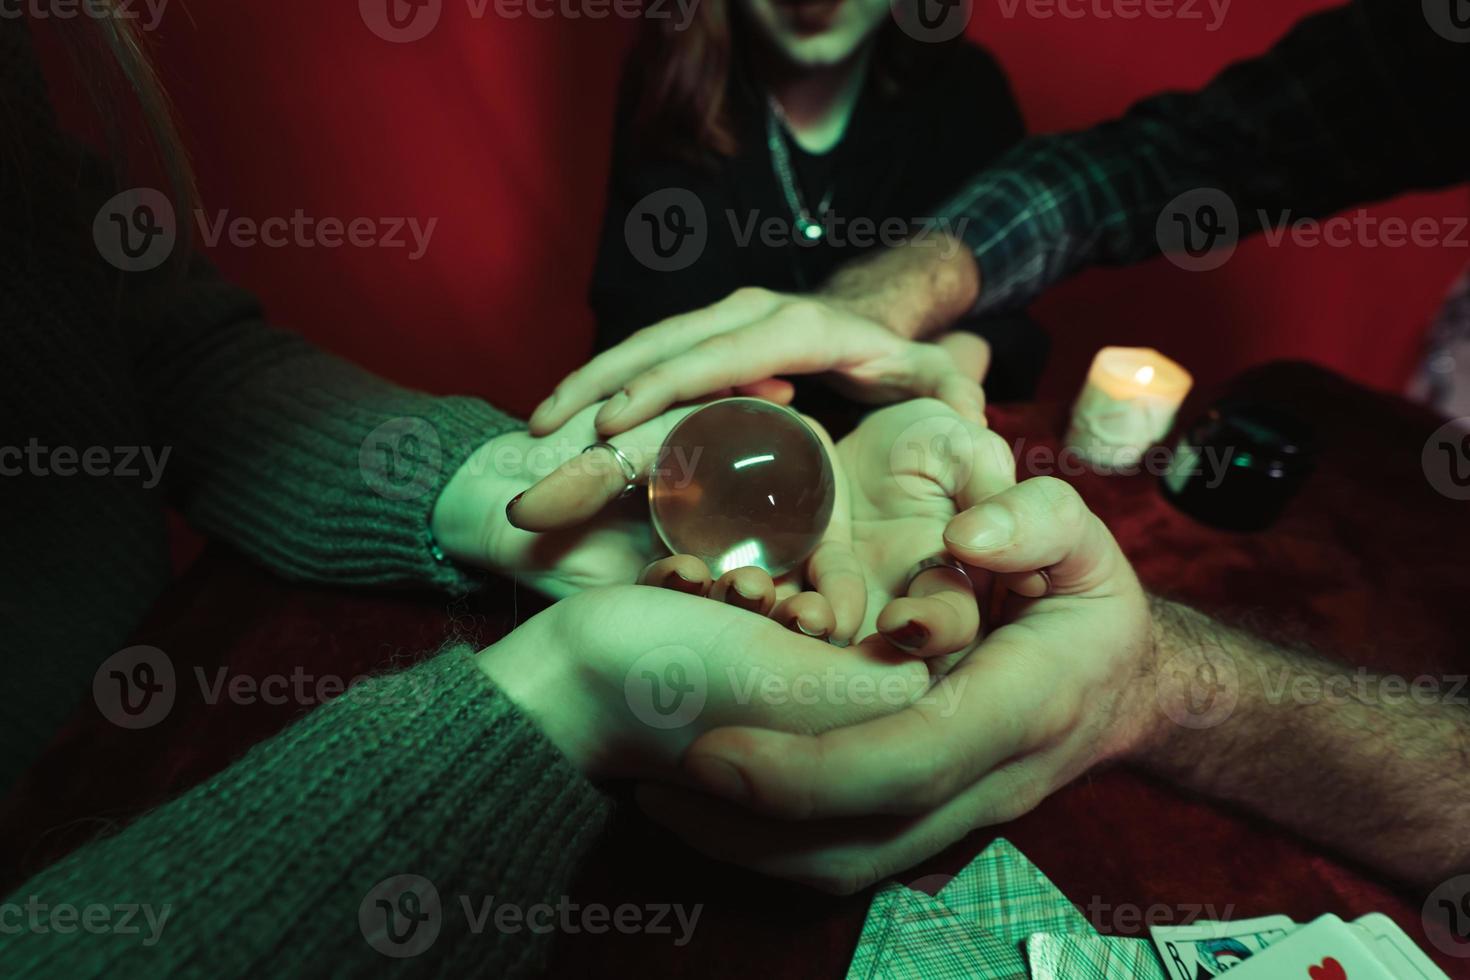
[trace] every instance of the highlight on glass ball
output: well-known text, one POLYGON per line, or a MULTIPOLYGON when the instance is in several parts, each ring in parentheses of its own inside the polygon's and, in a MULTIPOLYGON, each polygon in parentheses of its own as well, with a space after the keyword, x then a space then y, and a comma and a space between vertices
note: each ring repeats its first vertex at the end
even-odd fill
POLYGON ((648 482, 652 524, 672 554, 692 554, 705 562, 715 577, 737 568, 756 565, 776 577, 798 567, 815 550, 830 523, 835 497, 835 476, 825 446, 812 428, 790 409, 754 398, 731 398, 711 403, 692 412, 677 424, 662 444, 648 482))

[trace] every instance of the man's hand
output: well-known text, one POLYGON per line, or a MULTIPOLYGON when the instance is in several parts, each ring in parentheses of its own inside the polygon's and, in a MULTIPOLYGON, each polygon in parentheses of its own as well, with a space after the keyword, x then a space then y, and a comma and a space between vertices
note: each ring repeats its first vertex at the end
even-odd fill
POLYGON ((855 890, 942 849, 976 827, 1014 819, 1094 764, 1125 755, 1150 738, 1158 717, 1149 683, 1154 649, 1147 598, 1111 534, 1065 482, 1039 477, 1002 491, 951 521, 945 535, 950 550, 968 564, 992 572, 1018 596, 1019 611, 941 680, 941 694, 878 720, 816 734, 780 732, 751 725, 714 731, 694 742, 683 760, 687 777, 708 792, 752 811, 672 786, 644 786, 639 795, 646 810, 698 847, 717 856, 843 893, 855 890))
POLYGON ((938 692, 891 716, 811 736, 749 726, 713 731, 694 743, 684 757, 685 777, 718 798, 659 783, 640 787, 640 802, 650 814, 708 854, 846 893, 916 863, 978 827, 1017 818, 1074 777, 1107 760, 1132 761, 1185 788, 1261 814, 1399 879, 1431 888, 1470 869, 1470 781, 1463 762, 1470 751, 1470 720, 1455 678, 1385 676, 1282 647, 1177 604, 1147 598, 1109 532, 1065 483, 1038 477, 1004 491, 953 519, 945 534, 950 550, 969 564, 990 570, 1015 596, 1020 611, 939 682, 938 692))
POLYGON ((897 655, 880 637, 838 653, 827 643, 791 632, 767 618, 700 598, 639 585, 590 590, 553 605, 480 654, 480 667, 584 773, 596 777, 676 777, 679 758, 698 735, 730 725, 757 725, 770 730, 811 733, 871 719, 900 709, 924 693, 930 678, 923 662, 897 655))
POLYGON ((531 432, 549 434, 586 407, 603 398, 609 399, 596 416, 596 428, 605 435, 622 433, 679 403, 727 393, 749 394, 789 403, 792 387, 778 375, 829 373, 843 390, 859 400, 880 402, 920 396, 938 399, 973 421, 983 421, 984 402, 977 372, 988 363, 988 351, 977 338, 942 345, 912 341, 835 299, 791 296, 748 287, 705 309, 681 315, 644 329, 569 375, 530 417, 531 432))

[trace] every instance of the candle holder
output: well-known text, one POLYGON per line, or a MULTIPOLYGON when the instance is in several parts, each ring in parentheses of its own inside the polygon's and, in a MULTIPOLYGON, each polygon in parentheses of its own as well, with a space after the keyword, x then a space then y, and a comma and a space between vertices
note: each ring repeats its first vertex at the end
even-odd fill
POLYGON ((1105 347, 1097 353, 1074 407, 1064 442, 1079 457, 1098 466, 1115 469, 1137 466, 1144 453, 1168 433, 1180 405, 1192 386, 1192 375, 1177 363, 1152 348, 1105 347))

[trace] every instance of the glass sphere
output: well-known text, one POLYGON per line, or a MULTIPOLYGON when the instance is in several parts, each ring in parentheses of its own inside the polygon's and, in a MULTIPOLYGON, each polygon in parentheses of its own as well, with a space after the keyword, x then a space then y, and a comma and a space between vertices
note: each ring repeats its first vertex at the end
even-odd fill
POLYGON ((732 398, 711 403, 691 413, 673 428, 661 447, 648 482, 652 524, 672 553, 699 556, 716 576, 739 567, 758 566, 776 577, 800 565, 818 545, 830 522, 835 496, 835 481, 831 460, 816 433, 789 409, 755 398, 732 398))

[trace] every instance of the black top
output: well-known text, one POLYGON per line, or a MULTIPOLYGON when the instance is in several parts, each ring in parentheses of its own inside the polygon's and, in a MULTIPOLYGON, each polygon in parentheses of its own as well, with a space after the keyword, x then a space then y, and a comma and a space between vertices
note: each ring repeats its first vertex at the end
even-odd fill
MULTIPOLYGON (((1024 126, 1004 73, 988 53, 965 41, 948 45, 929 45, 893 94, 884 93, 872 78, 861 92, 844 138, 826 155, 808 154, 780 130, 806 207, 815 216, 824 197, 831 193, 827 236, 814 244, 800 239, 768 145, 766 96, 742 71, 732 71, 730 103, 739 148, 735 156, 711 158, 706 165, 659 157, 638 144, 631 125, 632 95, 626 78, 618 117, 608 198, 590 300, 598 323, 597 348, 611 347, 642 326, 713 303, 743 285, 790 292, 815 289, 839 267, 872 248, 900 238, 895 219, 905 228, 929 218, 952 192, 1024 135, 1024 126), (648 261, 655 228, 670 255, 648 261), (693 228, 686 247, 677 247, 676 227, 693 228), (684 205, 682 213, 665 216, 670 204, 684 205), (698 245, 700 227, 706 235, 702 249, 698 245), (763 236, 766 223, 777 231, 763 236)), ((963 323, 992 342, 995 360, 985 388, 992 399, 1029 397, 1046 357, 1046 337, 1025 315, 1012 313, 963 323)))

